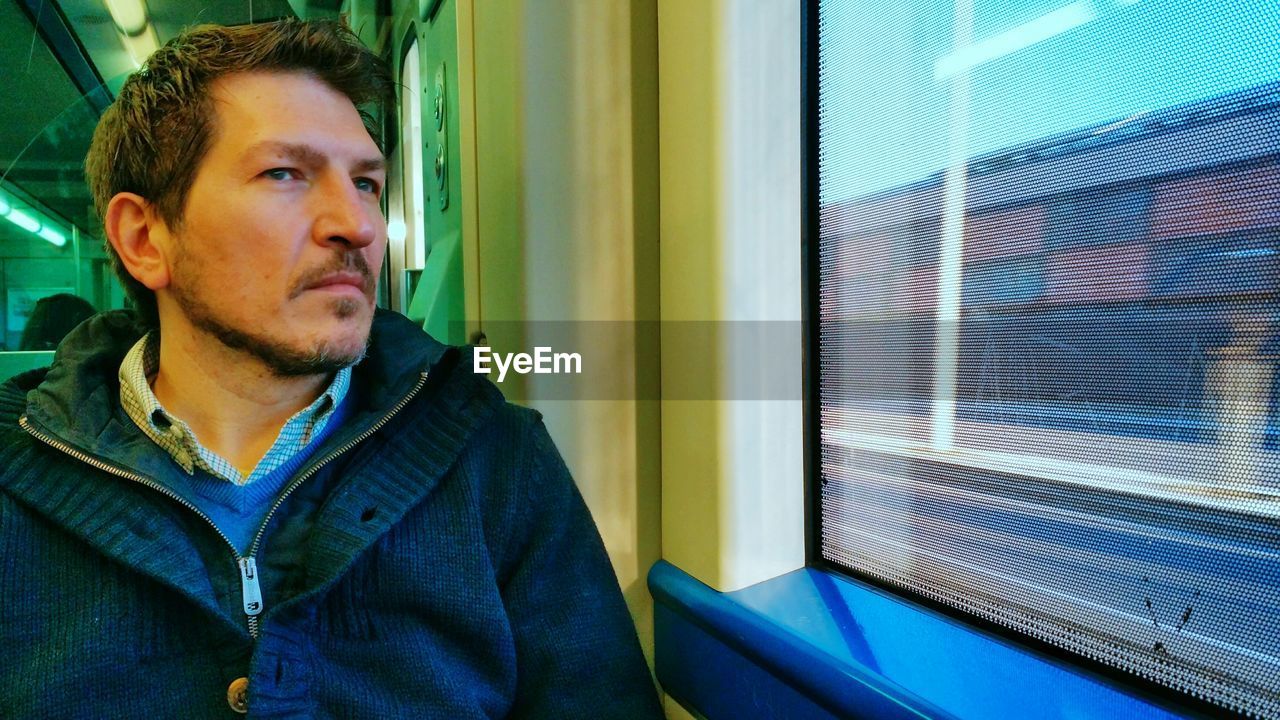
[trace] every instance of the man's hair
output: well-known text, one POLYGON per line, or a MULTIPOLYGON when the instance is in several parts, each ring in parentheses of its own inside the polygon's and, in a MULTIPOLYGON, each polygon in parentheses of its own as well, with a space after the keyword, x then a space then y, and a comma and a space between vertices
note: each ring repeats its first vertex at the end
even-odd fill
MULTIPOLYGON (((200 163, 212 144, 217 114, 210 93, 212 83, 220 77, 248 71, 301 72, 312 75, 348 97, 357 108, 372 138, 382 147, 376 121, 394 97, 393 81, 387 67, 345 25, 334 21, 290 20, 234 27, 204 25, 188 29, 155 52, 140 70, 127 79, 116 99, 99 120, 85 161, 86 175, 97 212, 104 221, 110 198, 121 192, 133 192, 149 201, 169 228, 180 229, 186 200, 200 163)), ((105 247, 116 273, 137 308, 138 321, 149 328, 159 325, 155 294, 131 276, 108 240, 105 247)))

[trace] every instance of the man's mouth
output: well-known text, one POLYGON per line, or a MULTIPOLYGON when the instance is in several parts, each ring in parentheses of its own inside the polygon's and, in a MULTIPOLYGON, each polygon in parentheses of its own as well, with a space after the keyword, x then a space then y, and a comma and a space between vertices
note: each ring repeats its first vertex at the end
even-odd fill
POLYGON ((308 292, 315 291, 334 296, 359 296, 368 301, 373 301, 375 279, 366 260, 358 255, 349 255, 344 258, 335 258, 336 262, 312 269, 301 276, 290 295, 290 299, 296 298, 308 292))
POLYGON ((330 274, 323 277, 307 286, 307 290, 322 290, 334 292, 345 292, 354 291, 366 296, 368 288, 368 279, 362 274, 354 272, 340 272, 330 274))
POLYGON ((335 273, 327 275, 312 284, 306 290, 315 290, 315 288, 339 286, 351 286, 365 290, 365 275, 358 273, 335 273))

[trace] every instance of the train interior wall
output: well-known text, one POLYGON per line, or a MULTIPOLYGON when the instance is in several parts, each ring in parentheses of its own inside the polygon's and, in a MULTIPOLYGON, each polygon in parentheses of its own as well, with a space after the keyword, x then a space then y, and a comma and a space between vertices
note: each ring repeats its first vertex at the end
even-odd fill
MULTIPOLYGON (((345 16, 366 44, 388 59, 401 82, 397 108, 383 125, 391 133, 388 209, 391 232, 381 300, 452 344, 482 343, 503 354, 568 343, 607 360, 607 385, 573 389, 555 376, 511 375, 501 386, 507 398, 539 409, 598 524, 651 665, 655 656, 655 604, 645 577, 660 559, 726 596, 806 566, 803 339, 761 328, 800 328, 803 301, 801 236, 801 3, 717 0, 260 0, 261 12, 312 17, 345 16), (784 380, 770 399, 745 392, 764 355, 780 358, 771 371, 784 380)), ((0 373, 47 364, 50 353, 18 353, 24 323, 36 299, 54 293, 75 293, 101 310, 125 305, 101 247, 79 166, 106 91, 91 91, 38 38, 52 36, 31 0, 0 0, 0 27, 18 28, 32 43, 0 42, 0 65, 35 69, 13 80, 16 97, 40 94, 49 101, 9 108, 30 137, 0 133, 5 188, 2 202, 44 207, 50 220, 45 237, 0 222, 0 373)), ((974 244, 991 252, 966 262, 965 308, 1076 301, 1100 289, 1055 278, 1051 261, 1035 269, 979 237, 984 217, 1035 211, 1047 256, 1060 251, 1063 267, 1084 268, 1120 245, 1100 249, 1054 240, 1080 201, 1105 205, 1109 233, 1126 224, 1160 225, 1162 193, 1197 198, 1196 176, 1161 185, 1137 179, 1116 193, 990 205, 976 216, 974 244)), ((1159 253, 1143 249, 1131 267, 1147 268, 1152 297, 1205 272, 1249 275, 1183 258, 1161 276, 1159 253)), ((974 387, 975 368, 959 364, 961 418, 978 421, 1009 408, 987 404, 974 387)), ((105 30, 85 20, 89 0, 64 0, 66 30, 92 45, 105 30)), ((1023 402, 1023 425, 1070 430, 1048 411, 1023 402)), ((928 381, 919 366, 879 399, 888 404, 928 381)), ((106 90, 117 89, 130 63, 118 58, 98 64, 106 90)), ((902 236, 937 234, 933 216, 884 230, 902 236)), ((240 3, 214 3, 208 19, 245 23, 240 3)), ((1274 250, 1270 245, 1212 246, 1205 258, 1274 250)), ((920 209, 929 187, 876 200, 920 209)), ((842 372, 855 376, 882 359, 851 352, 842 372)), ((1208 308, 1194 318, 1211 334, 1223 322, 1208 308)), ((1150 392, 1176 392, 1167 377, 1152 372, 1150 392)), ((1152 334, 1151 347, 1178 352, 1175 340, 1152 334)), ((1096 328, 1071 326, 1070 332, 1113 343, 1096 328)), ((972 330, 962 331, 967 357, 980 355, 972 330)), ((692 713, 668 697, 668 717, 692 718, 692 713)), ((934 335, 928 324, 906 327, 902 337, 934 335)), ((1169 229, 1167 247, 1196 245, 1169 229)), ((1016 318, 990 327, 1016 336, 1016 318)), ((867 261, 895 267, 900 259, 887 256, 867 261)), ((1085 238, 1092 231, 1072 227, 1066 235, 1085 238)), ((1252 182, 1276 185, 1273 171, 1252 182)), ((863 212, 873 225, 888 213, 863 212)), ((1280 442, 1273 422, 1266 442, 1280 442)))

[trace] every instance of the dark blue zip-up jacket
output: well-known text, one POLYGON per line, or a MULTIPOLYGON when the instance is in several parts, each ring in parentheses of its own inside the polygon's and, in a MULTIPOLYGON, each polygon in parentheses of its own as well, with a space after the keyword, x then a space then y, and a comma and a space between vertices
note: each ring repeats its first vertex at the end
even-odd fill
POLYGON ((0 717, 101 718, 239 718, 227 693, 246 684, 250 717, 450 718, 656 718, 662 715, 632 624, 594 523, 536 412, 507 404, 493 385, 470 370, 471 354, 438 344, 401 316, 378 313, 368 355, 353 375, 358 407, 291 482, 253 548, 265 609, 253 619, 245 614, 240 559, 211 523, 161 487, 182 471, 119 408, 118 363, 138 336, 127 313, 108 313, 84 324, 64 341, 51 368, 21 375, 0 387, 0 717))

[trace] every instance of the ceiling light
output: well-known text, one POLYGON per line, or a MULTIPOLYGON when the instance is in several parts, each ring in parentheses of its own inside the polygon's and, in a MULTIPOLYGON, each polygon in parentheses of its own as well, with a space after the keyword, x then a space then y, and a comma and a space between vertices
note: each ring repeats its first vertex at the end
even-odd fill
POLYGON ((403 220, 394 219, 387 223, 387 231, 388 239, 397 242, 403 242, 407 236, 407 226, 403 220))
POLYGON ((149 21, 146 9, 143 0, 105 0, 105 4, 116 26, 125 36, 132 37, 142 34, 147 28, 149 21))
POLYGON ((41 223, 29 214, 15 208, 11 208, 7 214, 6 219, 23 229, 36 234, 41 228, 41 223))
POLYGON ((19 209, 3 190, 0 190, 0 216, 16 226, 45 240, 56 246, 61 247, 67 243, 67 238, 58 225, 31 208, 19 209))
POLYGON ((158 48, 158 41, 154 27, 149 18, 144 0, 103 0, 120 35, 123 44, 136 67, 140 68, 143 64, 158 48))
POLYGON ((148 24, 141 34, 133 35, 121 34, 122 41, 136 67, 140 67, 158 48, 158 41, 153 28, 148 24))
POLYGON ((57 247, 61 247, 65 245, 67 241, 66 236, 49 226, 43 226, 36 235, 48 241, 57 247))

